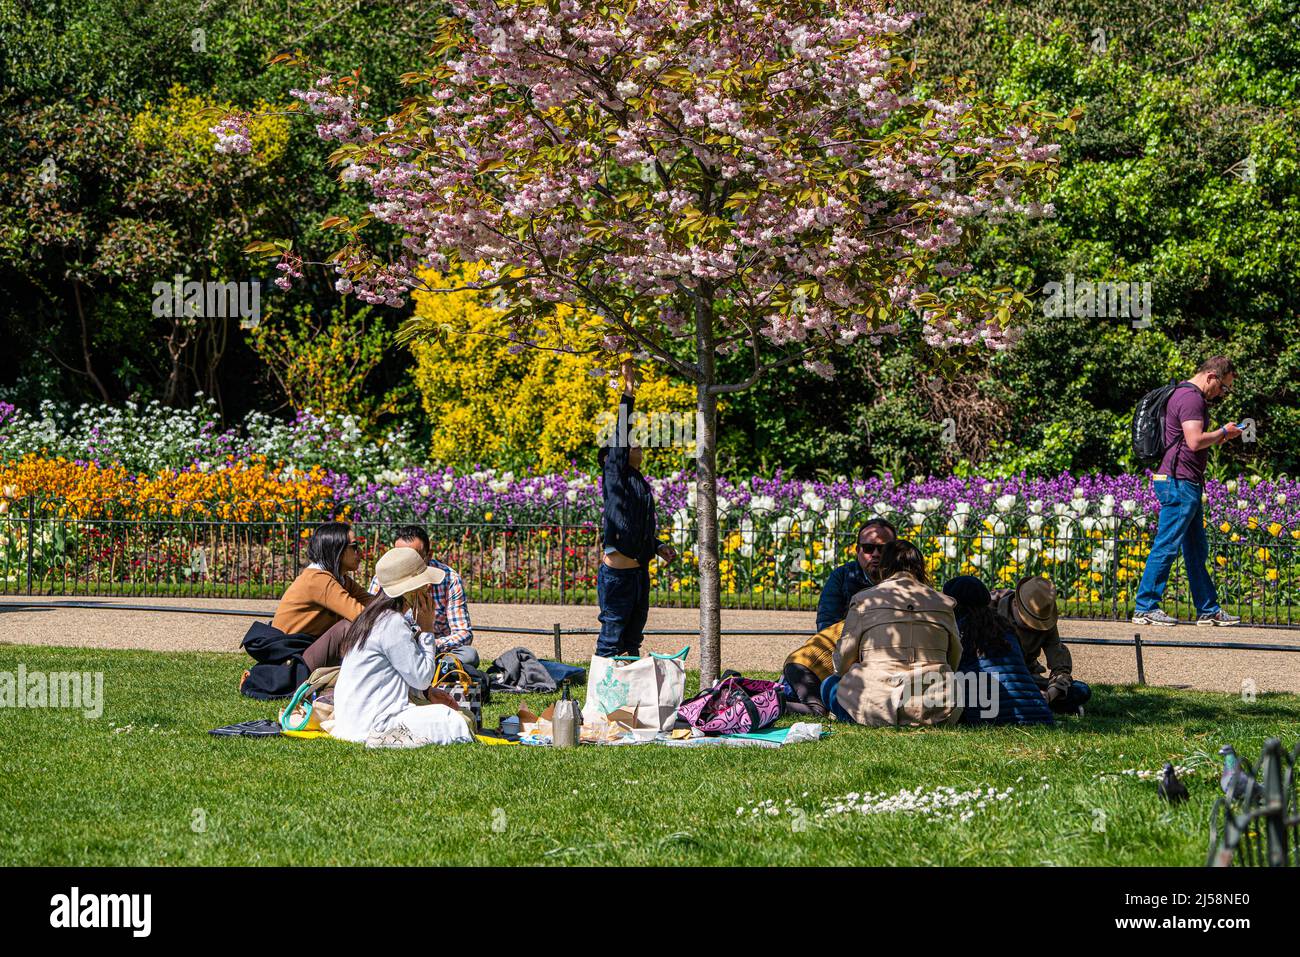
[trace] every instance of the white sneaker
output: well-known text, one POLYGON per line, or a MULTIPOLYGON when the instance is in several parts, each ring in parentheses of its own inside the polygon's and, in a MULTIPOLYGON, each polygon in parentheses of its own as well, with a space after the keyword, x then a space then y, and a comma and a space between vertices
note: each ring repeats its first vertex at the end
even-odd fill
POLYGON ((429 743, 419 738, 403 724, 397 724, 380 734, 371 734, 367 739, 365 744, 366 748, 417 748, 429 743))
POLYGON ((1174 626, 1178 624, 1178 620, 1157 608, 1146 612, 1136 612, 1131 619, 1132 623, 1154 626, 1174 626))

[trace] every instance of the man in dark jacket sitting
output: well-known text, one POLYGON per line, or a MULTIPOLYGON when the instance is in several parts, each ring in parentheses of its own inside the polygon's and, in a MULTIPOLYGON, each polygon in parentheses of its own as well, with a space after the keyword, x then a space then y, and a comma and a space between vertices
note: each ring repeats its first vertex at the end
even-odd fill
MULTIPOLYGON (((649 562, 656 556, 668 563, 676 558, 676 551, 670 544, 658 542, 653 494, 648 482, 639 470, 643 449, 630 443, 617 430, 597 452, 602 475, 603 512, 602 533, 602 561, 597 573, 597 591, 601 629, 595 653, 602 656, 638 656, 649 609, 649 562)), ((625 389, 620 401, 620 422, 631 422, 638 374, 634 361, 625 360, 621 369, 625 389)))
POLYGON ((880 563, 885 545, 897 539, 896 528, 885 519, 873 518, 864 523, 858 530, 855 558, 834 569, 822 589, 817 610, 817 631, 844 620, 853 596, 860 591, 877 583, 880 578, 880 563))

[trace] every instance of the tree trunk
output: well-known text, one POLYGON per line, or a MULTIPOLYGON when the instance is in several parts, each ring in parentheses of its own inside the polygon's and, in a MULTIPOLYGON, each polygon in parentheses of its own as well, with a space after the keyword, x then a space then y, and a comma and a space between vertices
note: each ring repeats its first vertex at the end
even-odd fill
POLYGON ((712 310, 703 302, 698 302, 696 310, 697 359, 701 375, 697 384, 697 413, 696 434, 697 456, 696 475, 697 493, 695 511, 698 541, 698 566, 700 597, 700 688, 706 688, 718 678, 721 670, 719 544, 717 517, 716 395, 709 391, 715 380, 715 348, 712 310))
POLYGON ((87 325, 80 290, 80 283, 75 278, 72 283, 76 308, 79 322, 84 366, 87 376, 99 393, 102 400, 106 405, 111 401, 108 392, 94 370, 87 325))

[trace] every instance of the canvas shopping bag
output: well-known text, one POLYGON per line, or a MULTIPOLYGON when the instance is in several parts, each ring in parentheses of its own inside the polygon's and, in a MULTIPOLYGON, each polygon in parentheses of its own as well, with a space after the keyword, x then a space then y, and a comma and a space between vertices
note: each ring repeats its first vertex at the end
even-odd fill
POLYGON ((677 718, 677 711, 684 697, 685 661, 690 646, 671 656, 654 654, 638 659, 630 658, 593 656, 588 673, 587 696, 583 710, 583 724, 597 724, 612 712, 625 708, 635 712, 638 722, 644 726, 657 726, 660 731, 672 730, 677 718))

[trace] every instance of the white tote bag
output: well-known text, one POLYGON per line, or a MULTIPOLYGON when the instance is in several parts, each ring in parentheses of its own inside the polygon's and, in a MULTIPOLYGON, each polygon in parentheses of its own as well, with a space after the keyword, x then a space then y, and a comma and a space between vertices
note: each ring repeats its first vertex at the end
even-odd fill
POLYGON ((670 731, 676 722, 677 712, 683 700, 685 679, 685 661, 690 646, 671 656, 653 654, 637 659, 617 657, 610 658, 594 655, 591 660, 587 683, 588 693, 583 710, 583 723, 594 725, 605 719, 609 713, 622 709, 635 712, 637 726, 656 727, 661 731, 670 731))

